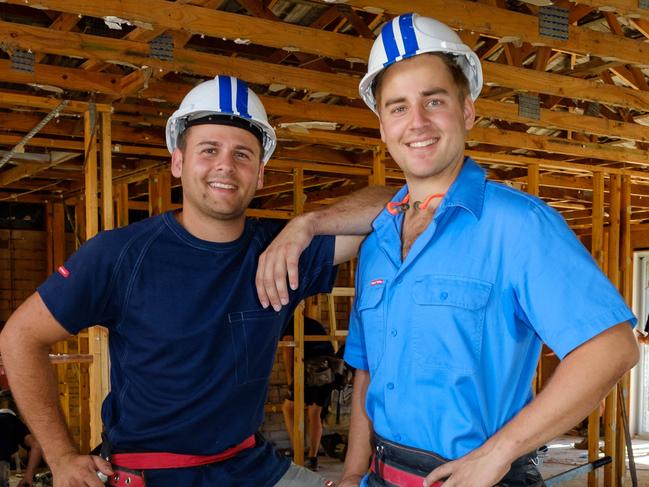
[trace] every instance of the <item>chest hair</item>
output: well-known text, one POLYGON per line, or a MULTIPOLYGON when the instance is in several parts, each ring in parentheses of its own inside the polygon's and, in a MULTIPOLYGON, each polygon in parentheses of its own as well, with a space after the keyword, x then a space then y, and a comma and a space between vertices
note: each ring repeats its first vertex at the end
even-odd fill
POLYGON ((410 209, 405 215, 402 228, 402 261, 405 260, 412 246, 416 240, 424 231, 430 223, 434 214, 434 210, 430 209, 419 211, 412 209, 410 209))

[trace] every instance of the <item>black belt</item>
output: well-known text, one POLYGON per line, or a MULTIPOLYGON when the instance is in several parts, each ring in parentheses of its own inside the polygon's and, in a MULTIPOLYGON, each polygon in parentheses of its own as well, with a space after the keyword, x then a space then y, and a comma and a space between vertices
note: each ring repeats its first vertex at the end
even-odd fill
MULTIPOLYGON (((368 487, 407 487, 411 485, 421 486, 421 482, 431 471, 449 461, 449 460, 434 453, 416 448, 395 443, 385 439, 375 434, 373 442, 374 450, 370 474, 368 480, 368 487)), ((498 487, 522 487, 534 485, 542 485, 542 478, 536 467, 538 461, 535 453, 531 453, 522 456, 515 460, 506 476, 498 483, 498 487)))

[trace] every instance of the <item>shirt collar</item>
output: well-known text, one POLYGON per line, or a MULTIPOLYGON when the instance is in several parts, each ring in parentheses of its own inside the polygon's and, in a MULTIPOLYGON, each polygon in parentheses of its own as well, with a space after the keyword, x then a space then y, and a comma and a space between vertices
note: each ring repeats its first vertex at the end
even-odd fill
POLYGON ((456 179, 452 184, 447 193, 442 205, 447 206, 458 206, 467 210, 473 214, 476 219, 480 219, 483 207, 486 184, 486 175, 485 170, 478 165, 473 159, 467 156, 465 157, 463 165, 456 179))
MULTIPOLYGON (((467 156, 464 160, 462 167, 456 179, 452 184, 447 193, 442 203, 441 207, 448 207, 457 206, 465 209, 473 214, 476 219, 480 219, 484 201, 484 195, 486 184, 486 173, 473 159, 467 156)), ((402 218, 402 214, 393 216, 385 208, 373 222, 373 228, 376 229, 387 223, 395 224, 402 218)), ((404 185, 391 200, 397 202, 402 201, 408 193, 408 186, 404 185)))

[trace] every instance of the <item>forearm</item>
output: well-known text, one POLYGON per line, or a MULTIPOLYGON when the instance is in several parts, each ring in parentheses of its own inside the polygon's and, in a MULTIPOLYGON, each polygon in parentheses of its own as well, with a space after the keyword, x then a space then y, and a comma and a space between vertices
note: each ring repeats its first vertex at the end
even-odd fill
POLYGON ((395 193, 396 189, 383 186, 369 186, 340 199, 333 204, 300 216, 311 228, 314 235, 366 235, 372 230, 371 223, 390 200, 395 193))
POLYGON ((602 399, 622 376, 636 363, 638 355, 637 345, 628 324, 624 323, 605 331, 567 355, 557 368, 550 382, 529 405, 524 408, 516 417, 481 447, 484 452, 493 452, 510 461, 536 448, 566 431, 596 408, 602 399))
POLYGON ((372 424, 365 411, 365 401, 370 378, 368 371, 356 370, 354 380, 350 426, 348 437, 348 449, 343 470, 342 479, 360 479, 367 472, 372 452, 371 441, 372 424))
POLYGON ((30 429, 41 443, 46 457, 49 463, 56 463, 58 457, 77 451, 67 428, 58 400, 57 386, 52 372, 47 350, 29 350, 23 349, 20 353, 3 352, 3 361, 11 371, 8 375, 12 391, 30 429))

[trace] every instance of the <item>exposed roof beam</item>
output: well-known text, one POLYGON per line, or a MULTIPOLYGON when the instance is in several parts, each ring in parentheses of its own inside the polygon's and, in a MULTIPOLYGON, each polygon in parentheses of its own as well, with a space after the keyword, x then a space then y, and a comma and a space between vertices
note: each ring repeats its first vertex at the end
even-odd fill
MULTIPOLYGON (((141 0, 137 2, 124 2, 117 0, 104 0, 100 3, 81 0, 6 0, 10 3, 26 4, 63 12, 78 13, 99 18, 110 15, 141 23, 218 37, 249 39, 253 43, 282 49, 287 48, 338 59, 367 59, 371 44, 370 40, 284 23, 279 27, 277 22, 189 5, 157 0, 141 0), (282 36, 276 36, 277 28, 282 29, 282 36)), ((467 30, 489 36, 520 39, 520 32, 526 32, 525 41, 535 45, 544 45, 558 50, 602 57, 613 57, 628 63, 646 65, 649 58, 649 45, 627 38, 575 26, 569 26, 569 41, 556 40, 539 34, 537 17, 483 4, 458 0, 451 2, 444 0, 410 0, 408 6, 409 10, 434 17, 457 29, 467 30)), ((403 0, 347 0, 347 4, 361 9, 370 6, 374 9, 380 8, 396 14, 403 12, 403 0)), ((649 17, 638 7, 636 14, 640 17, 649 17)))
MULTIPOLYGON (((649 57, 649 44, 608 33, 599 32, 583 27, 569 26, 569 39, 565 41, 553 39, 539 34, 537 17, 470 1, 455 0, 451 2, 444 0, 408 0, 408 10, 435 18, 456 29, 473 31, 488 36, 528 42, 534 45, 545 46, 561 51, 614 59, 633 64, 647 65, 649 57), (521 33, 525 33, 525 38, 521 38, 521 33)), ((346 0, 346 4, 362 9, 371 6, 374 12, 378 7, 396 15, 403 12, 404 5, 402 0, 346 0)))
MULTIPOLYGON (((357 78, 341 74, 323 73, 311 70, 204 53, 183 49, 175 49, 176 61, 161 61, 149 57, 147 44, 75 33, 51 31, 47 29, 0 22, 0 40, 27 49, 69 56, 86 57, 90 55, 106 60, 122 59, 138 65, 146 65, 164 69, 193 72, 207 76, 226 74, 240 77, 250 82, 265 84, 276 83, 295 88, 331 93, 357 99, 357 78)), ((649 111, 649 92, 629 89, 577 78, 483 61, 484 82, 514 89, 564 97, 571 97, 645 111, 649 111)), ((97 86, 92 90, 113 94, 119 90, 119 83, 114 76, 104 79, 95 74, 93 79, 97 86)), ((63 68, 58 68, 49 73, 51 84, 58 85, 66 81, 63 68)), ((157 97, 165 90, 162 81, 160 87, 152 83, 148 89, 142 90, 141 96, 157 97)), ((9 78, 19 82, 33 82, 35 77, 3 69, 9 78)), ((173 97, 172 102, 183 95, 175 90, 167 90, 167 97, 173 97)), ((76 71, 74 78, 79 83, 82 75, 76 71)), ((48 72, 39 66, 39 74, 48 72)))
POLYGON ((358 79, 342 74, 333 74, 239 58, 204 53, 187 49, 174 49, 174 61, 163 61, 149 56, 149 44, 77 33, 52 31, 48 29, 0 21, 0 41, 37 52, 44 52, 66 56, 86 58, 90 56, 107 62, 117 60, 130 63, 136 66, 149 66, 153 68, 212 76, 227 74, 255 83, 266 84, 272 83, 281 84, 294 88, 334 93, 351 98, 358 98, 358 79))
POLYGON ((202 7, 159 0, 139 0, 135 2, 126 2, 118 0, 103 0, 99 2, 90 2, 86 0, 7 0, 7 2, 65 12, 77 13, 98 18, 111 15, 139 24, 150 24, 151 28, 159 27, 220 38, 237 39, 247 39, 256 44, 282 49, 286 48, 337 59, 366 59, 371 45, 371 41, 298 25, 220 11, 202 7), (276 35, 281 28, 282 36, 276 35))

